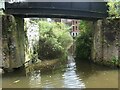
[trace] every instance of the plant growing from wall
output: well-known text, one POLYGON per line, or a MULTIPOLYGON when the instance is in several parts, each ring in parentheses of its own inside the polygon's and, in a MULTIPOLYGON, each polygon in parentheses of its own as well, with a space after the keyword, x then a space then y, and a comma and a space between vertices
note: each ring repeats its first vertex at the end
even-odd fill
POLYGON ((117 58, 114 56, 113 55, 111 62, 113 63, 111 64, 118 65, 119 64, 118 59, 119 58, 117 58))

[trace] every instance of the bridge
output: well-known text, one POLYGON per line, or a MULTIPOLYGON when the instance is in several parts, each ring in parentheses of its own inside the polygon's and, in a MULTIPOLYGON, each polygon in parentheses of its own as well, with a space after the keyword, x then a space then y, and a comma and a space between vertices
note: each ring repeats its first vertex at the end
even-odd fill
POLYGON ((10 14, 21 17, 46 17, 53 18, 51 17, 58 18, 68 18, 85 19, 90 19, 94 20, 95 19, 99 19, 106 18, 108 16, 106 2, 25 2, 8 3, 9 2, 5 3, 5 13, 10 14))
MULTIPOLYGON (((4 63, 2 67, 11 69, 16 68, 23 66, 23 65, 25 61, 25 53, 24 42, 25 44, 24 37, 25 37, 24 33, 24 18, 30 17, 47 18, 62 18, 81 19, 85 19, 94 21, 95 20, 106 18, 108 15, 107 11, 108 7, 106 6, 106 2, 17 2, 11 3, 5 2, 5 9, 4 11, 6 15, 3 15, 2 20, 2 29, 1 29, 3 33, 2 38, 4 39, 0 39, 1 40, 3 40, 3 47, 2 45, 3 50, 4 60, 3 58, 4 63), (6 23, 7 21, 7 25, 6 23), (9 50, 9 54, 8 52, 9 50), (9 30, 10 29, 12 30, 9 30)), ((96 26, 98 25, 96 24, 95 24, 96 26)), ((96 33, 98 32, 97 30, 96 33)))

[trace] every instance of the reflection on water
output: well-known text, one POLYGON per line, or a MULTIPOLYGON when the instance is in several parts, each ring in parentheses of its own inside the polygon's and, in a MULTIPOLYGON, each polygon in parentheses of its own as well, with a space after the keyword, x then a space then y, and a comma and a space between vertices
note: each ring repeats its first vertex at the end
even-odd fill
POLYGON ((68 62, 66 70, 64 74, 63 75, 64 80, 64 84, 66 88, 85 88, 85 86, 81 79, 80 78, 78 74, 77 76, 76 69, 76 64, 73 57, 72 56, 68 56, 68 62))
POLYGON ((41 84, 41 77, 40 73, 41 75, 40 70, 36 71, 31 72, 29 79, 30 81, 29 80, 30 86, 30 88, 36 88, 40 86, 41 84))
POLYGON ((68 56, 68 62, 65 67, 59 70, 55 71, 48 72, 44 73, 40 72, 40 70, 34 71, 34 70, 30 72, 30 73, 26 75, 23 71, 17 71, 14 73, 8 73, 4 75, 3 76, 3 85, 1 85, 5 88, 9 87, 10 88, 117 88, 118 86, 118 71, 114 69, 110 69, 106 67, 96 65, 89 62, 84 61, 75 62, 74 58, 72 56, 68 56))
POLYGON ((74 60, 72 56, 68 56, 68 63, 65 68, 66 68, 64 72, 59 71, 61 72, 59 73, 52 73, 49 75, 41 75, 40 70, 39 71, 35 71, 31 72, 30 77, 29 75, 30 81, 29 83, 31 88, 41 88, 39 87, 46 88, 85 88, 85 86, 81 79, 80 80, 79 75, 76 74, 76 65, 74 60))

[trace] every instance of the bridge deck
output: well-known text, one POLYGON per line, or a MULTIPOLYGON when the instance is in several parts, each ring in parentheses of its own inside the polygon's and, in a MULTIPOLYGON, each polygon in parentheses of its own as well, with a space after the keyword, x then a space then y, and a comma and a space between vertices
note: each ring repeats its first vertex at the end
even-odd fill
POLYGON ((107 11, 107 7, 105 2, 25 2, 23 3, 17 3, 9 4, 11 3, 6 3, 5 7, 5 11, 6 13, 15 15, 25 17, 55 17, 62 18, 60 17, 65 18, 72 18, 93 19, 93 18, 95 19, 106 18, 108 16, 107 11))

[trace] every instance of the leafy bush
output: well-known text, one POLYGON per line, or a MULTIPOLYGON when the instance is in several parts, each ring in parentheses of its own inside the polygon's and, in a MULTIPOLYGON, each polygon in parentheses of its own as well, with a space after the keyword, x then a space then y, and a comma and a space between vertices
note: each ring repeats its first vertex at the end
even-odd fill
POLYGON ((39 46, 38 53, 39 59, 53 59, 61 57, 65 54, 67 49, 70 43, 71 44, 72 42, 72 38, 69 33, 69 26, 64 25, 66 24, 61 23, 51 22, 52 23, 44 21, 39 21, 39 31, 40 35, 39 42, 39 46))
POLYGON ((92 39, 92 31, 91 24, 92 26, 91 22, 85 21, 80 21, 80 34, 77 39, 76 42, 76 58, 83 59, 90 59, 91 55, 91 51, 92 39))
POLYGON ((110 1, 106 4, 109 6, 108 14, 109 12, 110 17, 119 17, 120 19, 120 1, 118 0, 113 0, 115 1, 111 0, 108 0, 110 1))
POLYGON ((117 65, 119 64, 119 59, 118 59, 114 56, 113 55, 111 62, 112 60, 112 64, 117 65))

